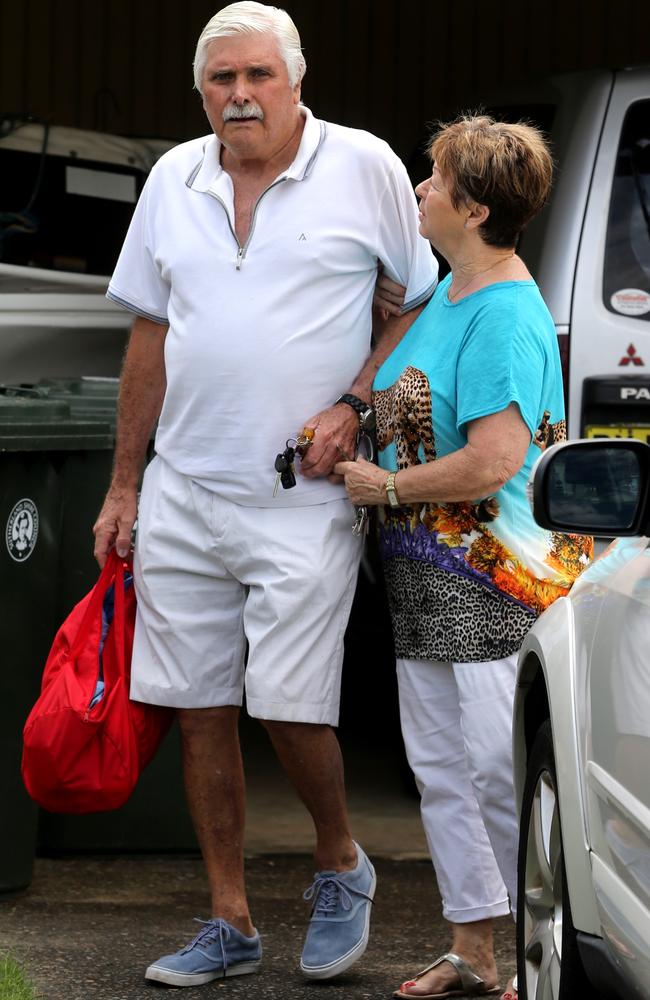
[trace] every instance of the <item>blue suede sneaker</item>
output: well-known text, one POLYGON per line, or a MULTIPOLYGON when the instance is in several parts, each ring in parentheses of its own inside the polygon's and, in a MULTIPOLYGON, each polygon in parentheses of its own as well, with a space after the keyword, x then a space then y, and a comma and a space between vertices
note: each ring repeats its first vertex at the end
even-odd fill
POLYGON ((357 864, 354 869, 342 872, 324 871, 316 873, 313 884, 304 894, 305 900, 313 900, 313 908, 300 964, 302 972, 310 979, 329 979, 347 970, 363 955, 368 942, 371 904, 375 893, 376 877, 373 866, 359 845, 355 843, 357 854, 357 864))
POLYGON ((177 986, 197 986, 225 977, 254 973, 261 963, 262 949, 258 932, 252 937, 246 937, 223 919, 197 920, 205 926, 188 945, 176 953, 164 956, 148 967, 145 973, 145 979, 177 986))

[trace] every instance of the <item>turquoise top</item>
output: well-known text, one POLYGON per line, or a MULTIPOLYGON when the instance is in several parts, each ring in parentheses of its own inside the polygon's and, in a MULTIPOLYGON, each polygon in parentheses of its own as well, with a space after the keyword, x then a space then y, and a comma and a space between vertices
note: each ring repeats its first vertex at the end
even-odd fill
POLYGON ((390 471, 432 461, 465 447, 468 423, 517 404, 532 438, 522 469, 494 496, 469 498, 460 503, 429 503, 392 510, 384 507, 380 519, 380 548, 384 557, 398 656, 464 662, 500 659, 517 650, 535 617, 569 587, 591 557, 591 539, 549 533, 534 523, 525 488, 536 458, 551 443, 566 437, 561 367, 554 324, 536 284, 531 280, 493 283, 454 303, 449 298, 450 274, 439 285, 430 302, 377 373, 373 389, 380 465, 390 471))

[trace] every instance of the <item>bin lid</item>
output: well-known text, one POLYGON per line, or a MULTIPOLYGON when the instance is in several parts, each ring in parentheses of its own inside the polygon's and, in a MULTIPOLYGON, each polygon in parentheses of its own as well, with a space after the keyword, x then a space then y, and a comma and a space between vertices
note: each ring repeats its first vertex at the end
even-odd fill
POLYGON ((5 423, 30 422, 48 422, 53 420, 70 419, 71 414, 69 405, 63 400, 50 400, 36 396, 20 395, 14 395, 13 391, 9 394, 5 394, 4 387, 0 387, 0 422, 5 423))
POLYGON ((49 399, 62 399, 69 405, 72 416, 84 419, 98 419, 115 425, 117 417, 117 399, 119 391, 119 378, 84 376, 79 377, 63 377, 43 379, 33 385, 33 389, 43 397, 49 399))
POLYGON ((40 380, 33 387, 38 390, 45 390, 48 396, 63 394, 90 399, 108 399, 116 401, 119 390, 119 377, 80 376, 78 377, 52 377, 40 380))
POLYGON ((47 399, 31 390, 12 387, 0 386, 0 452, 109 449, 114 447, 114 435, 109 422, 104 417, 103 421, 83 419, 71 413, 71 406, 63 399, 47 399))

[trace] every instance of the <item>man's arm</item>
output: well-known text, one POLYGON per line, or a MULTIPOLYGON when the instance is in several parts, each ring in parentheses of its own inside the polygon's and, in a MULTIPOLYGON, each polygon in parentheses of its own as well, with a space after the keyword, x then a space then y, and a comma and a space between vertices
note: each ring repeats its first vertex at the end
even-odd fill
MULTIPOLYGON (((341 460, 341 453, 352 456, 359 427, 359 417, 349 405, 340 402, 306 420, 306 425, 317 429, 313 442, 300 464, 301 472, 308 478, 330 475, 336 462, 341 460)), ((384 317, 377 310, 373 310, 373 339, 375 345, 366 362, 347 392, 369 403, 371 398, 371 388, 376 372, 397 345, 425 306, 421 305, 402 315, 384 317)))
POLYGON ((423 303, 403 314, 383 317, 377 309, 373 309, 373 337, 374 347, 366 363, 349 391, 364 400, 370 402, 371 389, 376 373, 389 355, 399 343, 407 331, 423 310, 427 303, 423 303))
POLYGON ((102 508, 93 529, 95 537, 95 556, 100 566, 104 565, 110 548, 114 543, 119 556, 126 556, 130 550, 131 535, 137 512, 137 489, 151 434, 161 409, 166 386, 164 358, 164 346, 167 327, 138 316, 133 326, 124 360, 120 385, 116 446, 111 483, 102 508))

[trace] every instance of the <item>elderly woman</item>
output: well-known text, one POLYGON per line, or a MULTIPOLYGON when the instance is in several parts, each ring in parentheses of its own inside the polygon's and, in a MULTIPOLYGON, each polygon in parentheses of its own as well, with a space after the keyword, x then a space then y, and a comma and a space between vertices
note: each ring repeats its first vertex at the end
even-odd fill
POLYGON ((541 449, 565 436, 562 378, 554 324, 536 285, 516 250, 519 233, 547 201, 553 165, 542 135, 532 127, 473 116, 443 127, 431 143, 432 175, 415 190, 420 200, 420 232, 449 262, 452 272, 440 283, 430 302, 377 372, 373 389, 380 467, 361 459, 336 465, 354 504, 379 506, 380 540, 394 631, 403 735, 409 761, 421 792, 422 817, 451 936, 451 949, 394 993, 400 999, 499 994, 492 939, 492 920, 516 907, 517 820, 512 790, 511 719, 518 647, 539 613, 567 590, 591 557, 591 540, 554 536, 535 525, 525 495, 526 480, 541 449))

